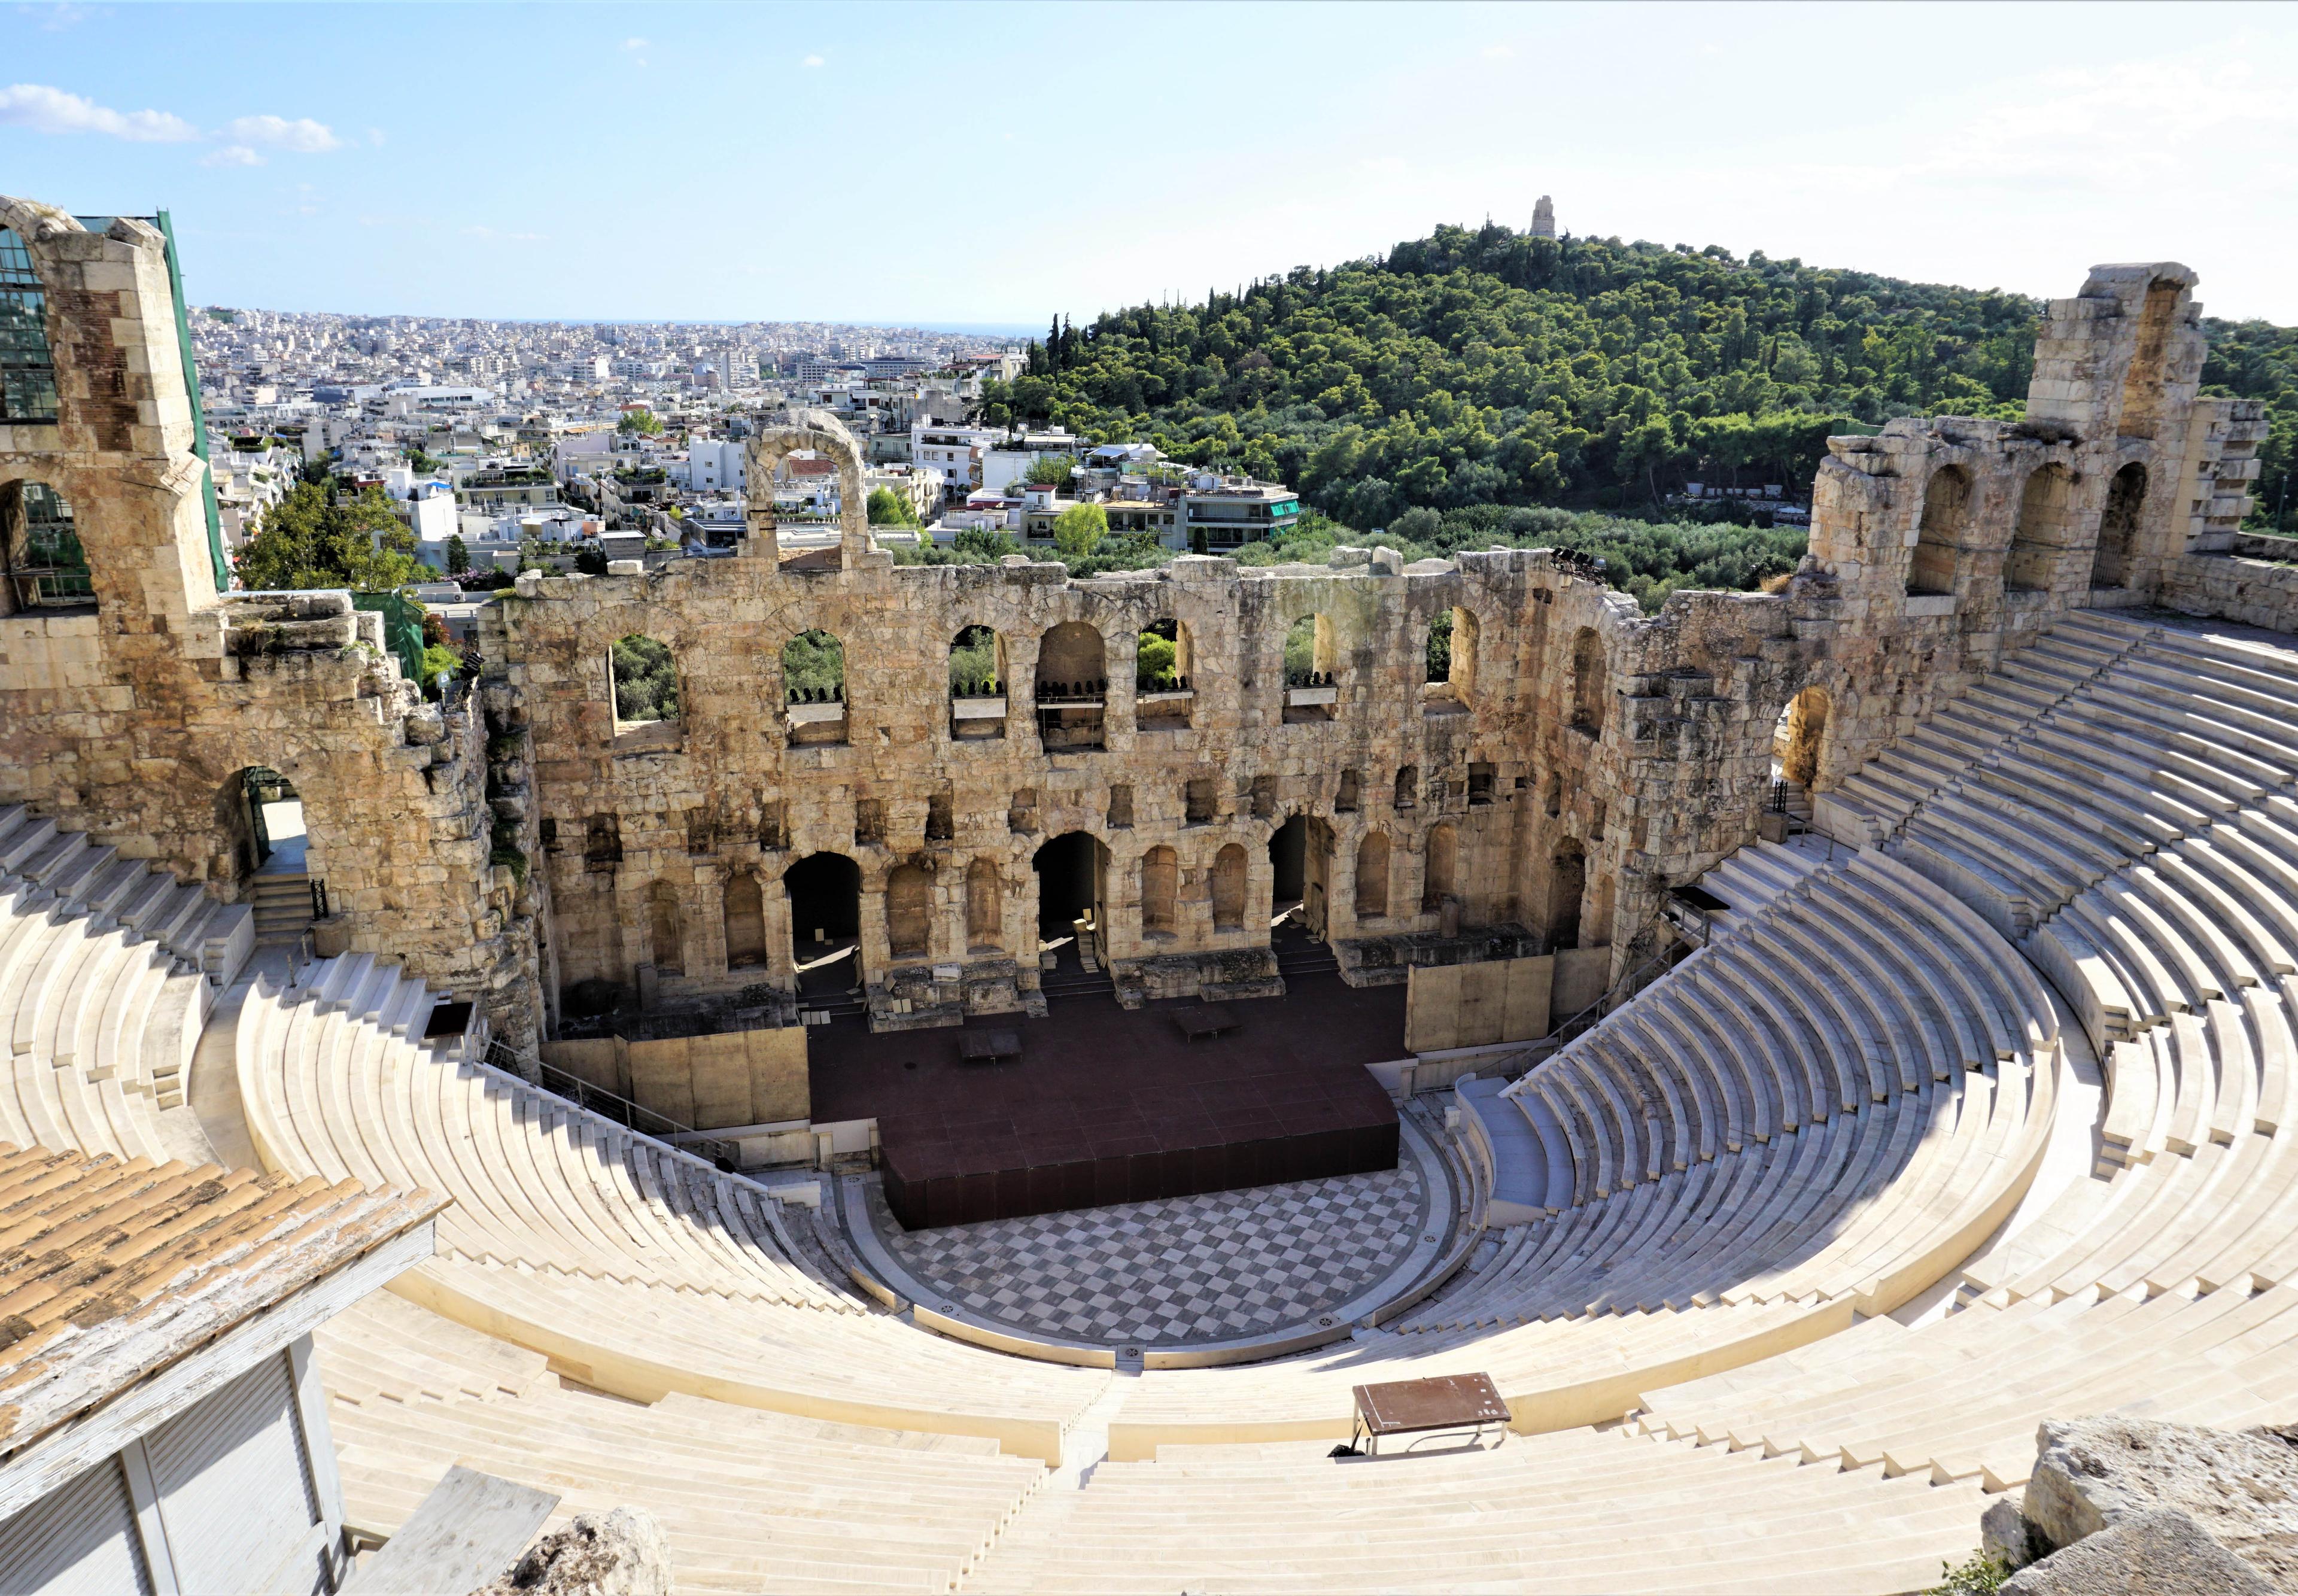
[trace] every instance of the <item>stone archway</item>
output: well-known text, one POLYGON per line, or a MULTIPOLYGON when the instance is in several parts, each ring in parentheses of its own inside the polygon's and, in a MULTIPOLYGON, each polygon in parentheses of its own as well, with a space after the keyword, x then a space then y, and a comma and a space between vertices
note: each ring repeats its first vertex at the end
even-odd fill
POLYGON ((830 410, 804 409, 789 412, 786 422, 767 427, 749 441, 745 451, 745 488, 749 506, 748 522, 753 553, 779 560, 781 557, 774 533, 773 496, 771 485, 775 469, 791 454, 807 451, 831 459, 839 481, 839 566, 850 567, 875 547, 868 531, 864 459, 861 446, 848 429, 830 410))

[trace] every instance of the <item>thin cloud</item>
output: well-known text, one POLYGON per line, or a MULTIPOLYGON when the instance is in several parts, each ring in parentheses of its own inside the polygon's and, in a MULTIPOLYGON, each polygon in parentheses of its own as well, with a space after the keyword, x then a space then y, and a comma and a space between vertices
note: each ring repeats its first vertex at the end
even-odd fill
POLYGON ((371 145, 381 148, 386 142, 386 136, 383 129, 370 127, 367 131, 368 138, 371 145))
POLYGON ((219 136, 244 145, 266 146, 305 153, 325 153, 341 147, 341 140, 324 124, 310 119, 286 120, 272 114, 242 116, 225 125, 219 136))
POLYGON ((0 89, 0 124, 14 125, 49 134, 97 133, 133 142, 192 142, 202 136, 194 125, 171 113, 150 110, 121 112, 51 86, 18 84, 0 89))
POLYGON ((258 167, 265 164, 265 159, 252 148, 245 145, 232 145, 214 151, 202 159, 201 165, 207 167, 258 167))
POLYGON ((473 224, 466 226, 459 230, 467 236, 493 240, 521 242, 545 242, 546 236, 536 233, 500 230, 484 225, 473 224))
POLYGON ((809 69, 818 69, 822 67, 826 64, 823 57, 819 54, 809 54, 803 59, 802 65, 809 69))
POLYGON ((40 17, 42 31, 53 33, 63 31, 79 24, 99 13, 95 8, 79 4, 62 3, 45 6, 26 4, 16 7, 19 14, 40 17))
POLYGON ((1506 60, 1512 59, 1516 53, 1511 45, 1505 44, 1496 44, 1484 47, 1480 53, 1483 58, 1490 60, 1506 60))
POLYGON ((633 37, 625 38, 620 47, 625 51, 632 52, 647 48, 649 41, 643 37, 633 37))

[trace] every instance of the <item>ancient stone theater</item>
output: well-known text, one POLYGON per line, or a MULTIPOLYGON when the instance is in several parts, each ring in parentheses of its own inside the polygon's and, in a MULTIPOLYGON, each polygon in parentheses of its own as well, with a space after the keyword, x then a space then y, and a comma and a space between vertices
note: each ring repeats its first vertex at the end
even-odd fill
POLYGON ((140 1296, 48 1289, 103 1247, 165 1253, 182 1223, 26 1229, 57 1178, 393 1218, 384 1240, 332 1242, 307 1286, 335 1296, 280 1337, 310 1493, 293 1525, 329 1589, 473 1471, 549 1496, 547 1525, 627 1505, 659 1524, 679 1587, 785 1592, 1910 1591, 1977 1546, 1981 1511, 2029 1484, 2038 1424, 2120 1412, 2214 1426, 2290 1421, 2298 1383, 2298 545, 2245 533, 2261 408, 2204 395, 2196 273, 2172 262, 2098 266, 2042 319, 2024 420, 1905 419, 1827 443, 1802 566, 1775 592, 1678 592, 1650 616, 1569 550, 1502 549, 1414 562, 1371 538, 1314 567, 1182 555, 1160 568, 1072 580, 1062 564, 899 565, 864 524, 863 452, 826 412, 784 412, 748 442, 751 482, 798 452, 847 479, 836 544, 785 548, 765 502, 731 555, 525 575, 479 613, 476 674, 427 699, 404 674, 376 594, 235 591, 214 528, 169 237, 155 226, 0 199, 0 280, 24 310, 0 441, 0 1132, 1 1321, 1 1456, 0 1587, 58 1590, 76 1535, 162 1568, 176 1420, 138 1371, 59 1417, 24 1395, 132 1319, 147 1349, 223 1344, 140 1296), (626 702, 615 660, 641 639, 676 692, 626 702))

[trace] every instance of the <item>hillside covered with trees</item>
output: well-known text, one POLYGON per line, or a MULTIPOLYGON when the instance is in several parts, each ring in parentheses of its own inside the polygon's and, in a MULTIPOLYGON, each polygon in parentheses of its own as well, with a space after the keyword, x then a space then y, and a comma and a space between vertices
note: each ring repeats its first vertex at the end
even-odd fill
MULTIPOLYGON (((1606 239, 1536 239, 1490 223, 1479 230, 1447 227, 1377 259, 1294 271, 1190 305, 1137 305, 1078 327, 1058 321, 1014 383, 991 385, 983 413, 991 424, 1056 422, 1095 438, 1145 437, 1179 459, 1290 483, 1323 513, 1353 529, 1385 528, 1417 508, 1447 518, 1482 507, 1551 506, 1651 517, 1688 479, 1730 486, 1778 483, 1800 498, 1831 434, 1872 429, 1897 415, 1947 413, 2016 418, 2022 411, 2040 303, 2020 294, 1929 285, 1751 255, 1606 239)), ((2293 400, 2290 330, 2213 324, 2213 338, 2241 345, 2240 358, 2214 356, 2209 379, 2225 391, 2293 400)))

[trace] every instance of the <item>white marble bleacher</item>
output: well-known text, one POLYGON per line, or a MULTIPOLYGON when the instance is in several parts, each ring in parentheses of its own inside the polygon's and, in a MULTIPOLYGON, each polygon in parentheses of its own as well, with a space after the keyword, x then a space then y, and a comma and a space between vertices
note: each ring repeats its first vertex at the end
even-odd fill
POLYGON ((313 964, 302 987, 283 992, 260 976, 241 1011, 236 1038, 240 1091, 252 1139, 267 1168, 433 1188, 456 1198, 439 1221, 441 1255, 393 1285, 401 1294, 459 1322, 549 1355, 561 1372, 621 1395, 652 1402, 676 1392, 845 1423, 990 1437, 1025 1455, 1057 1461, 1063 1431, 1107 1384, 1108 1375, 1011 1359, 917 1331, 812 1274, 765 1190, 486 1066, 440 1056, 418 1040, 432 998, 393 966, 359 954, 313 964))
POLYGON ((1965 1547, 1984 1500, 1976 1486, 1884 1477, 1880 1467, 1844 1474, 1673 1442, 1584 1428, 1509 1438, 1494 1449, 1373 1460, 1329 1460, 1326 1444, 1166 1446, 1154 1460, 1101 1464, 1065 1517, 1026 1518, 1002 1537, 959 1590, 980 1596, 1062 1596, 1079 1592, 1149 1596, 1189 1590, 1283 1596, 1304 1591, 1428 1592, 1698 1592, 1704 1596, 1758 1596, 1823 1589, 1834 1596, 1881 1596, 1936 1583, 1943 1551, 1965 1547))
POLYGON ((2130 640, 2095 631, 2082 611, 2058 622, 2035 646, 2014 656, 1943 705, 1921 726, 1829 790, 1814 796, 1814 810, 1823 831, 1861 845, 1879 844, 1897 831, 1925 801, 1960 779, 2007 741, 2038 724, 2127 651, 2130 640))
MULTIPOLYGON (((1957 1311, 1908 1328, 1884 1318, 1766 1361, 1646 1392, 1637 1426, 1654 1434, 1814 1460, 2016 1487, 2033 1464, 2033 1426, 2046 1416, 2113 1410, 2229 1427, 2277 1419, 2298 1402, 2298 1144, 2288 1129, 2297 1082, 2298 809, 2298 650, 2167 619, 2097 616, 2070 625, 2113 644, 2114 661, 2053 711, 1986 754, 1987 769, 2018 768, 2028 748, 2053 740, 2083 765, 2061 767, 2070 784, 2131 798, 2143 841, 2101 829, 2129 853, 2039 922, 2022 942, 2099 1043, 2108 1085, 2101 1167, 1963 1267, 1957 1311)), ((2063 802, 2036 800, 2036 818, 2067 813, 2063 802)))
POLYGON ((1046 1477, 1043 1463, 1004 1455, 988 1440, 858 1428, 673 1393, 649 1407, 588 1390, 550 1371, 544 1356, 488 1336, 384 1291, 332 1320, 314 1336, 351 1529, 375 1538, 394 1534, 447 1468, 458 1462, 550 1492, 561 1499, 546 1531, 582 1513, 637 1503, 664 1526, 677 1589, 828 1592, 947 1590, 1046 1477))
POLYGON ((201 889, 15 806, 0 806, 0 1026, 8 1038, 8 1067, 0 1084, 0 1139, 163 1162, 169 1156, 157 1116, 181 1104, 192 1051, 221 980, 232 979, 252 948, 252 923, 245 907, 219 905, 201 889))
POLYGON ((1492 1375, 1525 1430, 1586 1423, 1617 1413, 1621 1393, 1759 1358, 1848 1327, 1856 1312, 1887 1312, 1946 1277, 2019 1202, 2047 1145, 2060 1060, 2054 1008, 2035 973, 1965 906, 1892 860, 1843 851, 1836 862, 1803 872, 1660 980, 1508 1090, 1511 1098, 1542 1104, 1562 1128, 1575 1176, 1570 1206, 1519 1228, 1476 1274, 1347 1346, 1252 1369, 1149 1370, 1111 1426, 1112 1458, 1145 1459, 1160 1443, 1268 1440, 1343 1434, 1352 1384, 1478 1369, 1492 1375))
POLYGON ((2204 1425, 2236 1427, 2280 1420, 2298 1398, 2298 1359, 2290 1355, 2298 1329, 2298 1290, 2278 1286, 2260 1293, 2226 1290, 2204 1295, 2084 1293, 2060 1298, 2031 1297, 2000 1307, 1980 1304, 1909 1329, 1884 1318, 1761 1364, 1647 1393, 1632 1426, 1645 1433, 1837 1468, 1873 1467, 1936 1480, 1974 1480, 1996 1492, 2023 1484, 2035 1461, 2034 1427, 2045 1417, 2116 1411, 2204 1425))

